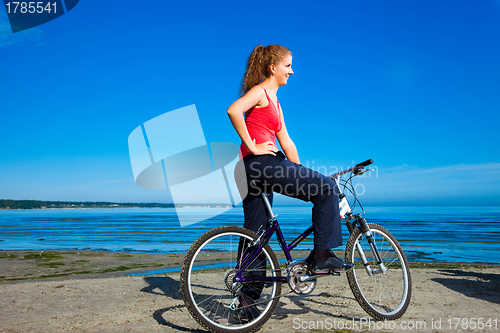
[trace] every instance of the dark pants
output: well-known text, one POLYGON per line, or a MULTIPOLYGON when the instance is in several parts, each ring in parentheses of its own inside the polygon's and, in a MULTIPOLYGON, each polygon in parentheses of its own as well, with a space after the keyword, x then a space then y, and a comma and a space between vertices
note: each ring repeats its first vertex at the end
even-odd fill
MULTIPOLYGON (((329 178, 303 166, 286 160, 282 153, 276 156, 270 155, 249 155, 238 162, 235 171, 235 179, 243 198, 244 220, 244 227, 255 232, 266 226, 270 218, 269 213, 262 197, 262 192, 267 194, 271 205, 274 192, 314 203, 312 210, 312 219, 315 250, 328 250, 342 245, 339 205, 338 190, 335 182, 329 178), (256 180, 257 186, 249 185, 249 180, 256 180)), ((253 268, 265 266, 265 262, 255 262, 253 268)), ((257 300, 260 291, 257 294, 257 300)))

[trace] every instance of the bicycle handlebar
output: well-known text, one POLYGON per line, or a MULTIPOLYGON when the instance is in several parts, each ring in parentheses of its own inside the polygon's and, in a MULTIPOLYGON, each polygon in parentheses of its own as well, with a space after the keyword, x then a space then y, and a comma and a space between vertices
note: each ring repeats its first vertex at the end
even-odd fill
POLYGON ((368 159, 370 160, 367 160, 363 162, 356 165, 355 167, 364 167, 374 163, 373 159, 368 159))
POLYGON ((329 178, 333 179, 341 175, 348 173, 348 172, 360 170, 366 166, 367 166, 374 163, 373 159, 369 159, 350 168, 343 171, 341 171, 329 177, 329 178))

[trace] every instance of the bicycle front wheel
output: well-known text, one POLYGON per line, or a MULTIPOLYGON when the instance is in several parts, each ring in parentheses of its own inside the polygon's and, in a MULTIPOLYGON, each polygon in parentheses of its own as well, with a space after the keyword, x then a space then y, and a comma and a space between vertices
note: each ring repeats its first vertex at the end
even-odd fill
MULTIPOLYGON (((259 236, 251 231, 240 227, 226 226, 211 230, 204 234, 192 245, 187 254, 182 267, 180 281, 180 289, 186 306, 193 318, 204 327, 214 332, 252 332, 260 328, 270 317, 278 304, 281 291, 281 283, 275 281, 269 282, 237 283, 233 279, 237 272, 235 268, 248 251, 253 251, 253 247, 247 245, 259 236), (252 303, 251 308, 238 306, 242 300, 247 304, 252 303), (242 314, 241 309, 247 312, 242 314)), ((281 273, 277 258, 269 245, 266 245, 248 269, 244 271, 243 276, 255 276, 280 277, 281 273)))
POLYGON ((369 244, 359 227, 354 230, 347 243, 345 254, 345 260, 354 263, 354 268, 346 274, 351 289, 356 299, 360 305, 369 315, 378 320, 392 320, 400 318, 405 312, 409 304, 411 296, 411 276, 406 257, 400 245, 391 233, 381 226, 374 224, 368 224, 372 234, 373 243, 379 252, 383 265, 382 269, 378 264, 375 259, 369 244), (366 258, 367 264, 363 262, 362 257, 366 258))

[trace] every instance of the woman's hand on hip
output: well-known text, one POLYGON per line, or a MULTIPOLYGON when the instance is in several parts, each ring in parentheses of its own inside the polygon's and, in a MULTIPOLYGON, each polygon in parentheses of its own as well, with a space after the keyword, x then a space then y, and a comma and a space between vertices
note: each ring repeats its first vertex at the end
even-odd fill
POLYGON ((252 154, 257 155, 262 155, 269 154, 275 156, 276 156, 276 153, 278 150, 275 145, 272 141, 267 141, 263 143, 259 144, 255 144, 255 139, 252 140, 252 141, 254 145, 254 150, 253 148, 252 154))

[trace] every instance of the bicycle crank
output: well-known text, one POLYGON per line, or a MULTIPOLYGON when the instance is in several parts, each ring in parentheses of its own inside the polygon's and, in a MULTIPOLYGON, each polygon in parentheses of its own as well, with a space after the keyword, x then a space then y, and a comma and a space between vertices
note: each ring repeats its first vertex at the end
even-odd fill
POLYGON ((308 279, 304 279, 304 277, 308 276, 308 266, 307 262, 303 261, 293 261, 287 269, 288 272, 287 277, 288 284, 291 290, 298 294, 303 295, 311 293, 315 289, 316 283, 316 278, 308 279))

